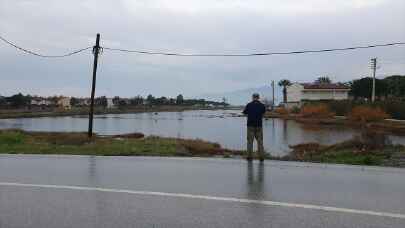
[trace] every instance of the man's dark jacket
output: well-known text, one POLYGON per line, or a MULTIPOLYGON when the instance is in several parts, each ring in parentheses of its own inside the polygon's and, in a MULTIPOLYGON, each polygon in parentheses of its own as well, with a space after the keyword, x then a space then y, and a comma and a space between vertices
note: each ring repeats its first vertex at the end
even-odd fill
POLYGON ((263 115, 266 111, 265 105, 263 104, 259 101, 253 101, 249 103, 248 103, 245 108, 243 112, 244 114, 248 116, 247 125, 249 127, 262 127, 262 121, 263 115))

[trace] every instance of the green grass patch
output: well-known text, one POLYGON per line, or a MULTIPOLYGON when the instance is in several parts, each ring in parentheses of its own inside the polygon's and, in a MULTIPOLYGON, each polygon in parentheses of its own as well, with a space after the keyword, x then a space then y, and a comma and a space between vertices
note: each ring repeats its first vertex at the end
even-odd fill
POLYGON ((12 130, 8 131, 0 131, 0 145, 15 145, 22 144, 24 143, 26 139, 26 135, 22 132, 17 130, 12 130))
POLYGON ((61 133, 45 132, 39 133, 10 130, 0 131, 0 153, 15 154, 59 154, 82 155, 115 156, 218 156, 226 154, 235 154, 235 152, 221 148, 219 144, 198 140, 191 140, 170 138, 152 137, 141 138, 139 134, 124 135, 107 137, 102 137, 95 135, 90 141, 85 133, 61 133))
POLYGON ((289 155, 280 158, 278 159, 285 160, 304 161, 308 162, 331 163, 339 164, 362 165, 387 166, 403 166, 401 160, 405 159, 405 147, 400 145, 383 144, 379 145, 369 144, 370 143, 364 144, 363 142, 353 139, 338 144, 327 146, 314 143, 301 144, 293 146, 291 146, 292 150, 289 155))
POLYGON ((331 153, 327 153, 316 156, 313 157, 313 160, 325 163, 350 164, 353 165, 382 165, 384 160, 386 157, 385 155, 372 153, 353 153, 353 151, 335 151, 331 153))

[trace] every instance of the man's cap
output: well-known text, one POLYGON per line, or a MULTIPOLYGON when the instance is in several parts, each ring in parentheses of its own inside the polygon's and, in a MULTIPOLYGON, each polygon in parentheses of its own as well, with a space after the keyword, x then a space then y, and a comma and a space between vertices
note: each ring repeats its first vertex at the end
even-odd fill
POLYGON ((255 98, 260 98, 260 95, 257 93, 253 93, 252 97, 255 98))

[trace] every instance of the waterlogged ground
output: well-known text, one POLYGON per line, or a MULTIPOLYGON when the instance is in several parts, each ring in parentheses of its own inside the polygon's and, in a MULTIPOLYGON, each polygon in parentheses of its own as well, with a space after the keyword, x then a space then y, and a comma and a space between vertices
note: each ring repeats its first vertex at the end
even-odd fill
MULTIPOLYGON (((147 135, 155 135, 167 137, 190 138, 199 138, 205 140, 219 143, 223 146, 230 149, 245 149, 246 145, 246 121, 245 117, 240 117, 240 111, 230 110, 209 111, 205 110, 203 111, 169 112, 151 113, 123 114, 114 114, 100 115, 96 116, 94 124, 95 132, 106 135, 121 134, 135 132, 141 132, 147 135)), ((272 119, 268 119, 263 121, 265 149, 273 155, 278 156, 286 155, 290 150, 289 145, 293 145, 303 143, 314 142, 327 145, 345 141, 359 134, 359 130, 340 126, 309 126, 298 123, 292 120, 272 119)), ((0 129, 11 128, 17 128, 29 131, 57 131, 72 132, 87 131, 87 116, 76 116, 74 117, 55 117, 12 119, 4 119, 0 120, 0 129)), ((405 137, 393 136, 389 135, 392 143, 405 144, 405 137)))

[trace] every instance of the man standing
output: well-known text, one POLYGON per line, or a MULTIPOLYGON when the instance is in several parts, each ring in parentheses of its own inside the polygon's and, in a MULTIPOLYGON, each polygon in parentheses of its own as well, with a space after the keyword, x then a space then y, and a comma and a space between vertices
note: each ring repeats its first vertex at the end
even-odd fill
POLYGON ((255 138, 258 146, 258 153, 260 161, 264 160, 263 134, 262 125, 262 120, 263 116, 266 111, 265 105, 260 102, 260 98, 259 94, 255 93, 252 96, 252 102, 248 103, 244 109, 243 114, 247 115, 247 151, 248 153, 246 157, 247 160, 250 161, 253 159, 252 152, 253 154, 253 142, 255 138))

